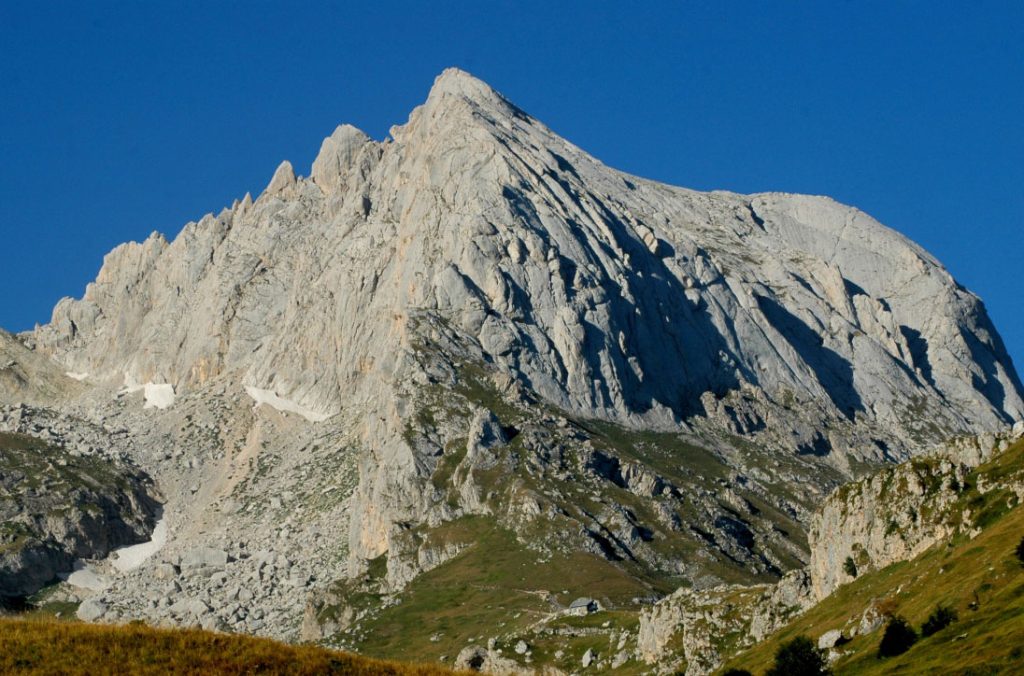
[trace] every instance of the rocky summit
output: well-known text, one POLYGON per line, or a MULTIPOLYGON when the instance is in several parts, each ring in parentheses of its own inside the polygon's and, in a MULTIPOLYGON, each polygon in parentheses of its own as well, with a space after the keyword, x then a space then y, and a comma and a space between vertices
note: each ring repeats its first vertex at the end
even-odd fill
MULTIPOLYGON (((380 142, 345 124, 326 138, 306 178, 283 161, 263 192, 188 224, 171 243, 160 234, 113 249, 81 299, 62 299, 48 324, 16 337, 0 334, 0 396, 6 404, 32 403, 0 418, 0 429, 22 435, 80 428, 111 436, 133 475, 151 477, 161 497, 166 542, 131 567, 88 561, 103 583, 86 589, 67 582, 50 592, 83 604, 90 620, 132 619, 320 641, 386 657, 438 659, 489 670, 619 668, 637 660, 636 624, 611 625, 614 638, 593 643, 589 614, 637 613, 677 589, 709 590, 724 584, 773 583, 792 570, 826 565, 810 552, 829 517, 812 517, 832 488, 957 437, 1000 433, 1024 416, 1021 382, 982 304, 923 249, 854 208, 817 196, 691 191, 617 172, 568 142, 478 79, 452 68, 439 75, 425 102, 380 142)), ((836 571, 815 576, 818 592, 835 584, 836 571)))

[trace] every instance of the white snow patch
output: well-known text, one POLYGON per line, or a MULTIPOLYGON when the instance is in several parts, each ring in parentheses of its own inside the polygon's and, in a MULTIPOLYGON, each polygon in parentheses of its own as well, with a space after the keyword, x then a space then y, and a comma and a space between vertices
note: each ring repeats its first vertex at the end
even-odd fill
POLYGON ((246 385, 245 389, 248 395, 256 402, 254 408, 262 404, 268 405, 280 412, 289 412, 297 414, 312 422, 319 422, 327 419, 331 415, 318 412, 287 399, 278 396, 275 392, 246 385))
POLYGON ((166 544, 168 533, 166 521, 161 513, 148 542, 123 547, 113 550, 103 562, 93 564, 80 559, 75 561, 73 571, 69 574, 59 576, 73 586, 94 591, 102 591, 111 587, 111 577, 96 569, 108 563, 120 574, 137 568, 166 544))
POLYGON ((136 384, 131 378, 126 378, 126 383, 124 388, 118 392, 118 396, 143 391, 145 401, 144 408, 156 408, 162 410, 167 408, 174 404, 176 396, 174 390, 173 385, 164 383, 156 383, 148 382, 144 384, 136 384))
POLYGON ((125 572, 139 567, 144 561, 157 552, 166 544, 168 533, 166 521, 162 516, 157 523, 151 535, 151 540, 139 544, 118 548, 113 551, 110 560, 113 566, 120 572, 125 572))
POLYGON ((86 372, 79 373, 75 372, 66 372, 66 375, 71 378, 80 381, 82 381, 89 377, 90 374, 86 372))
POLYGON ((102 591, 106 589, 110 586, 110 582, 108 578, 98 573, 88 564, 81 560, 77 560, 74 565, 73 572, 65 577, 62 575, 66 582, 78 588, 87 589, 94 591, 102 591))
POLYGON ((144 408, 150 408, 165 409, 173 405, 175 398, 174 387, 170 384, 159 384, 147 383, 144 387, 144 392, 145 402, 144 408))

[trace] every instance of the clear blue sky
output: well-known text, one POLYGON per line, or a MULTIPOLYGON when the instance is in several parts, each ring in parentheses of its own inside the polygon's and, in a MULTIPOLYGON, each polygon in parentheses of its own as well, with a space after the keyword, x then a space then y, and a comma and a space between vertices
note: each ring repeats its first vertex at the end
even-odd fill
POLYGON ((773 190, 826 194, 861 208, 924 245, 985 301, 1019 366, 1024 364, 1021 260, 1024 187, 1024 2, 544 2, 271 3, 249 2, 0 2, 0 295, 0 326, 17 331, 46 320, 60 296, 80 296, 112 246, 159 230, 174 237, 185 222, 219 210, 247 191, 260 192, 282 158, 306 173, 323 137, 345 121, 380 139, 424 98, 435 75, 454 64, 489 82, 530 113, 608 164, 630 172, 687 187, 751 192, 773 190))

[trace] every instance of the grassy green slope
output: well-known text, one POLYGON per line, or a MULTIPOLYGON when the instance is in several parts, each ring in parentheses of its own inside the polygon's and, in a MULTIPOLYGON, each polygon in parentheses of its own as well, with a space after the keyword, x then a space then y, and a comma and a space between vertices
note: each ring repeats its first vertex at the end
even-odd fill
POLYGON ((742 668, 761 674, 772 662, 779 645, 802 633, 814 639, 831 629, 848 629, 872 602, 892 613, 903 616, 918 629, 939 603, 957 609, 959 620, 931 637, 922 639, 906 653, 896 658, 880 659, 876 657, 883 630, 858 637, 838 648, 844 655, 834 665, 835 674, 979 674, 1024 673, 1024 567, 1013 552, 1024 535, 1024 511, 1011 491, 998 489, 982 493, 977 489, 979 479, 990 482, 1024 476, 1024 441, 1019 443, 973 473, 956 507, 964 516, 966 531, 979 526, 982 531, 972 539, 965 534, 934 547, 916 558, 864 575, 846 585, 762 643, 733 659, 726 668, 742 668))
POLYGON ((535 663, 572 666, 589 647, 607 649, 606 631, 599 636, 565 637, 578 625, 610 623, 608 629, 636 628, 637 618, 634 597, 649 594, 651 590, 619 565, 587 553, 556 554, 545 560, 518 542, 513 534, 486 517, 469 517, 443 526, 447 538, 472 544, 454 559, 416 578, 401 595, 399 604, 389 606, 362 625, 352 644, 365 654, 403 660, 436 660, 446 655, 449 664, 463 647, 471 643, 482 645, 488 637, 499 636, 498 646, 511 653, 511 645, 521 637, 530 643, 535 663), (622 610, 599 613, 589 618, 567 618, 547 622, 554 609, 553 599, 564 606, 579 596, 591 596, 622 610), (549 640, 532 628, 541 626, 553 630, 549 640), (562 659, 554 658, 556 650, 564 650, 562 659))

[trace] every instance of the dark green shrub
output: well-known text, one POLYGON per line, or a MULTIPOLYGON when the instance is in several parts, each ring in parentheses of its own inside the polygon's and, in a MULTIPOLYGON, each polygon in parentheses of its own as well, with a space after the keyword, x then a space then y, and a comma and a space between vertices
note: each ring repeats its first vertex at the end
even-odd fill
POLYGON ((733 668, 723 672, 723 676, 754 676, 748 670, 733 668))
POLYGON ((940 604, 931 614, 923 624, 921 630, 921 634, 924 638, 930 636, 940 631, 954 622, 958 619, 958 614, 954 609, 940 604))
POLYGON ((806 636, 798 636, 780 647, 776 653, 774 666, 766 672, 766 676, 827 676, 832 673, 828 668, 824 653, 806 636))
POLYGON ((1016 555, 1022 566, 1024 564, 1024 538, 1022 538, 1015 551, 1016 555))
POLYGON ((851 577, 856 578, 858 574, 858 572, 856 564, 851 555, 844 560, 843 569, 845 573, 851 577))
POLYGON ((888 622, 878 650, 878 657, 883 658, 897 656, 909 650, 919 637, 909 623, 901 617, 893 616, 888 622))

